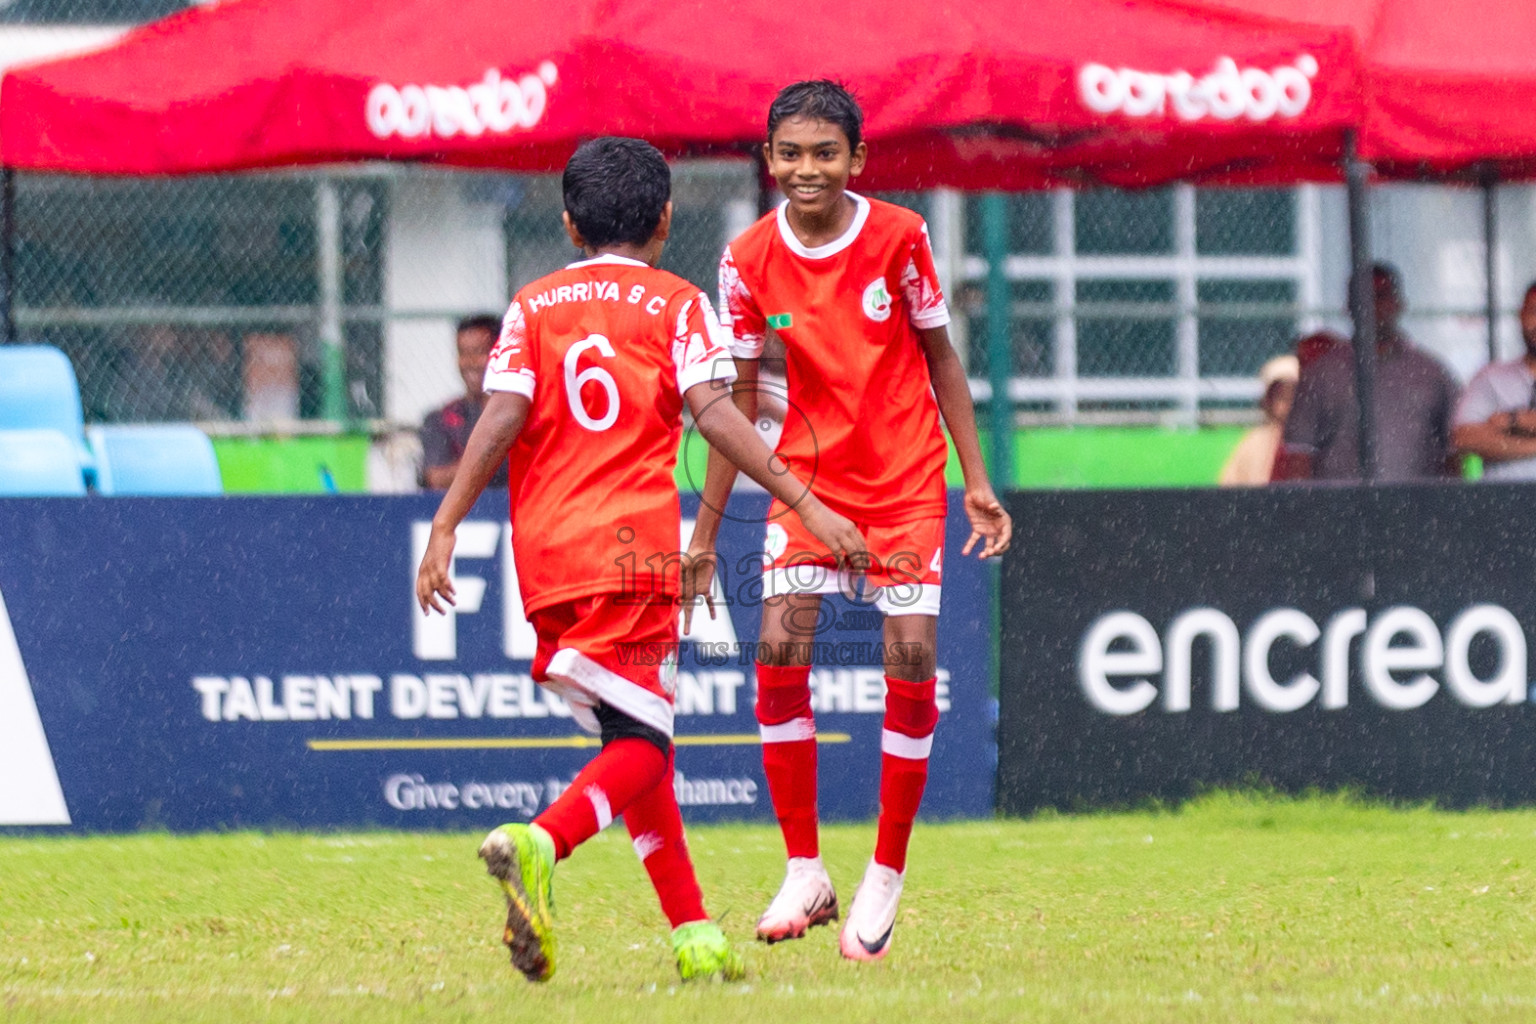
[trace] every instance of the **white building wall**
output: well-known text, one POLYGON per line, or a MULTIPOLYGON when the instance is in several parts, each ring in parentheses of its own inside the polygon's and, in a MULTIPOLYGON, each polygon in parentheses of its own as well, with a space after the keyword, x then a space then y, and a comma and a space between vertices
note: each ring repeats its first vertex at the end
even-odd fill
POLYGON ((128 29, 123 26, 50 26, 16 25, 0 28, 0 69, 19 63, 77 55, 110 45, 118 40, 128 29))
POLYGON ((454 326, 459 317, 476 312, 503 313, 509 301, 502 205, 475 200, 463 177, 443 172, 396 178, 391 183, 390 208, 385 247, 385 304, 390 315, 384 343, 386 418, 394 422, 417 423, 428 412, 463 392, 456 361, 454 326))

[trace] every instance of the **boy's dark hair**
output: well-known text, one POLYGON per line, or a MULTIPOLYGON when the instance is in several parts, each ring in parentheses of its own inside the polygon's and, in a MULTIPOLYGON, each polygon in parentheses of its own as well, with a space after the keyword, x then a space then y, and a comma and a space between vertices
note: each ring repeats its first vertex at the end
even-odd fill
POLYGON ((862 112, 856 100, 847 88, 839 83, 825 79, 796 82, 782 89, 771 104, 768 112, 767 129, 770 142, 780 123, 798 117, 828 122, 840 128, 847 138, 851 149, 858 147, 862 137, 862 112))
POLYGON ((670 169, 661 153, 644 140, 620 137, 601 137, 582 144, 567 162, 562 179, 564 207, 587 244, 596 247, 620 243, 644 245, 653 237, 670 194, 670 169))
POLYGON ((460 320, 456 327, 456 335, 472 330, 482 330, 488 332, 494 337, 500 335, 502 324, 501 318, 491 314, 484 313, 468 316, 460 320))

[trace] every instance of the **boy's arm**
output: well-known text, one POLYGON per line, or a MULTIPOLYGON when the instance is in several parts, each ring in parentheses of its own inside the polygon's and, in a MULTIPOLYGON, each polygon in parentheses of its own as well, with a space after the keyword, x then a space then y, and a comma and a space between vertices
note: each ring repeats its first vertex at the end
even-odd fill
MULTIPOLYGON (((714 543, 720 535, 720 522, 725 516, 725 505, 731 498, 731 488, 736 487, 736 465, 711 444, 703 476, 703 490, 699 492, 699 515, 693 525, 693 534, 688 541, 687 571, 682 609, 682 632, 693 628, 693 610, 698 595, 703 593, 703 603, 714 620, 714 597, 709 588, 714 579, 714 543)), ((731 382, 731 401, 750 424, 757 420, 757 359, 736 359, 736 381, 731 382)))
POLYGON ((762 486, 773 496, 796 510, 806 528, 825 544, 840 566, 859 565, 866 555, 864 541, 852 522, 826 507, 784 464, 765 444, 752 424, 734 404, 711 399, 711 388, 703 383, 689 389, 685 396, 699 430, 714 450, 762 486))
MULTIPOLYGON (((689 631, 697 595, 703 595, 710 618, 716 617, 711 587, 715 566, 715 548, 720 524, 738 473, 738 468, 711 444, 708 449, 706 474, 694 530, 688 545, 683 602, 683 633, 689 631)), ((757 383, 759 370, 759 360, 738 358, 734 360, 737 376, 732 386, 732 402, 750 424, 756 420, 758 401, 757 383)))
POLYGON ((1458 424, 1453 428, 1452 441, 1460 452, 1478 455, 1488 462, 1499 462, 1536 456, 1536 413, 1527 409, 1507 412, 1495 412, 1485 421, 1458 424))
MULTIPOLYGON (((697 523, 690 546, 690 555, 695 551, 712 551, 717 537, 720 522, 738 473, 738 467, 711 445, 709 449, 705 481, 702 489, 697 523)), ((759 372, 759 360, 736 358, 734 362, 737 376, 732 385, 732 402, 750 424, 755 421, 758 410, 757 384, 759 372)))
POLYGON ((978 540, 984 542, 979 556, 984 559, 1004 553, 1011 544, 1012 523, 1010 517, 993 492, 982 456, 968 381, 958 356, 950 342, 946 326, 919 329, 921 340, 939 410, 953 440, 965 483, 964 507, 973 529, 962 551, 963 555, 971 553, 978 540))
POLYGON ((501 464, 524 425, 531 405, 530 398, 511 392, 492 392, 472 432, 457 470, 433 520, 429 542, 418 572, 416 592, 422 611, 446 612, 438 599, 455 604, 455 592, 449 574, 457 527, 467 515, 501 464))

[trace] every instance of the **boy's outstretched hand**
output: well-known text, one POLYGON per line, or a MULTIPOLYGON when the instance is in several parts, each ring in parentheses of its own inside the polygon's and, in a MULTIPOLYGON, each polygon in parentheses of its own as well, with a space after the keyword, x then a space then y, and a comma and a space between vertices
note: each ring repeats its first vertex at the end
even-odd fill
POLYGON ((449 605, 455 605, 455 591, 450 573, 450 566, 456 538, 454 529, 442 530, 434 526, 416 579, 416 596, 424 614, 434 610, 440 613, 446 613, 446 609, 438 602, 440 598, 449 605))
POLYGON ((999 555, 1007 551, 1011 545, 1012 525, 1011 518, 989 486, 965 490, 964 508, 973 529, 962 551, 962 555, 969 555, 979 540, 984 542, 978 557, 985 559, 999 555))

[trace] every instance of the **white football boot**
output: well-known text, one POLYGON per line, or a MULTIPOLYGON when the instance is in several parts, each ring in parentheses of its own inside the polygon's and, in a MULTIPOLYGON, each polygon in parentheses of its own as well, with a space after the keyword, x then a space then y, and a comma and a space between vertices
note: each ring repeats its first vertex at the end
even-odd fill
POLYGON ((903 886, 903 874, 876 863, 872 860, 856 893, 840 937, 840 950, 843 957, 853 960, 871 961, 883 958, 890 948, 896 915, 903 886))
POLYGON ((757 923, 757 938, 770 944, 804 936, 808 928, 837 920, 839 916, 838 901, 833 885, 819 856, 812 858, 789 858, 785 879, 778 893, 757 923))

